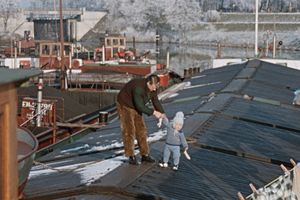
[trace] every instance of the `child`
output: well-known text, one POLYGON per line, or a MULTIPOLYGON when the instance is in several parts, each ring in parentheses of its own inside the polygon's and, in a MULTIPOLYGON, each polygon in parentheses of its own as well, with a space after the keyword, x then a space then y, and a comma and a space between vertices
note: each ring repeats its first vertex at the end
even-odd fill
POLYGON ((168 163, 171 152, 173 155, 173 161, 174 167, 173 165, 173 170, 178 170, 178 166, 180 157, 180 146, 182 145, 185 152, 188 148, 188 145, 185 138, 184 133, 181 131, 183 126, 184 120, 184 116, 183 112, 177 112, 173 120, 173 123, 170 123, 167 117, 163 117, 163 124, 167 126, 167 136, 163 154, 163 163, 158 164, 162 167, 168 167, 168 163))

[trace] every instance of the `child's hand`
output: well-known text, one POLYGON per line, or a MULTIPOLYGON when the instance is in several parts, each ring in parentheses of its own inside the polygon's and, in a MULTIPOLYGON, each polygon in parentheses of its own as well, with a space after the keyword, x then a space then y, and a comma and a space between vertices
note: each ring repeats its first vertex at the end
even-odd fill
POLYGON ((159 118, 159 123, 158 121, 157 125, 159 129, 162 125, 162 122, 163 118, 159 118))
POLYGON ((189 160, 191 160, 191 158, 185 149, 184 153, 185 157, 189 160))
POLYGON ((153 115, 158 119, 160 119, 162 116, 164 114, 158 111, 154 110, 153 115))
POLYGON ((162 120, 163 119, 167 118, 166 114, 164 112, 161 116, 162 120))

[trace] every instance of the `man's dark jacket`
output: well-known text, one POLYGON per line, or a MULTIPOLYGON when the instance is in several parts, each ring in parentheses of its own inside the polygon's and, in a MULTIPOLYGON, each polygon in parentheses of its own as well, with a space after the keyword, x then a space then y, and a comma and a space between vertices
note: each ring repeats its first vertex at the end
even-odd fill
POLYGON ((154 109, 147 107, 146 104, 151 100, 152 103, 155 109, 156 110, 162 113, 164 113, 162 106, 158 100, 157 91, 150 91, 147 85, 146 79, 144 78, 140 78, 142 79, 133 79, 127 83, 125 85, 121 90, 118 95, 117 98, 117 102, 121 105, 134 109, 140 114, 144 113, 148 115, 149 116, 153 114, 154 110, 154 109))

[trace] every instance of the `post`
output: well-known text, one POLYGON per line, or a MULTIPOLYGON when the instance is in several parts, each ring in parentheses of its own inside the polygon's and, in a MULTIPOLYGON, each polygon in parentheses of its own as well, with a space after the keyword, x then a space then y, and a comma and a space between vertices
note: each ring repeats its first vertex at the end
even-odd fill
POLYGON ((105 46, 103 44, 102 49, 102 61, 104 64, 105 60, 105 46))
POLYGON ((135 36, 133 36, 133 47, 134 53, 134 57, 136 57, 136 49, 135 36))
POLYGON ((56 142, 56 131, 57 127, 56 122, 56 103, 54 103, 53 106, 53 124, 54 122, 52 137, 52 143, 55 144, 56 142))
POLYGON ((297 164, 292 158, 291 158, 290 161, 294 168, 297 164))
POLYGON ((17 42, 15 39, 14 44, 14 69, 18 68, 17 67, 17 42))
POLYGON ((237 195, 239 199, 240 200, 245 200, 245 199, 240 191, 239 193, 238 191, 237 195))
POLYGON ((99 114, 99 123, 100 125, 104 125, 107 124, 108 120, 108 115, 109 113, 105 111, 100 111, 99 114))
POLYGON ((170 57, 169 48, 167 50, 167 60, 166 67, 168 70, 170 63, 169 65, 170 61, 170 57))
POLYGON ((158 64, 158 56, 160 52, 159 45, 160 36, 158 32, 158 29, 156 32, 155 42, 156 40, 156 61, 158 64))
POLYGON ((221 42, 218 42, 217 45, 217 58, 221 58, 221 42))
POLYGON ((276 36, 274 33, 273 40, 273 58, 277 57, 276 56, 276 36))
POLYGON ((18 50, 19 54, 21 54, 22 48, 22 46, 21 41, 18 41, 18 50))
POLYGON ((14 45, 14 40, 13 42, 12 35, 10 39, 11 41, 11 52, 10 56, 12 59, 13 55, 14 45))
POLYGON ((16 92, 15 88, 11 85, 7 85, 0 87, 6 92, 2 92, 0 99, 0 152, 0 200, 14 200, 18 199, 18 173, 17 150, 16 125, 16 112, 17 105, 16 92))
POLYGON ((76 48, 76 57, 78 60, 78 29, 77 20, 75 23, 75 38, 76 42, 75 40, 76 44, 75 42, 76 48))
POLYGON ((258 55, 258 0, 256 0, 255 9, 256 9, 255 18, 255 57, 259 56, 258 55))
POLYGON ((267 38, 266 43, 265 56, 268 57, 269 51, 269 42, 267 38))
POLYGON ((37 106, 37 120, 36 118, 37 127, 41 127, 41 121, 42 115, 41 111, 42 97, 43 81, 44 80, 40 77, 39 76, 38 83, 38 91, 37 106))

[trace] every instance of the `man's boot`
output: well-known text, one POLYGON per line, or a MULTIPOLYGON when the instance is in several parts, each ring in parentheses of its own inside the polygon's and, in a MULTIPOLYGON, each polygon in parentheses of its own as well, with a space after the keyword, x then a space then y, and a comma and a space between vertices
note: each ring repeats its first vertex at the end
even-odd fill
POLYGON ((136 156, 129 156, 129 164, 135 165, 139 165, 139 163, 136 158, 136 156))
POLYGON ((149 155, 143 155, 141 159, 141 162, 145 162, 152 163, 156 162, 154 158, 149 155))

